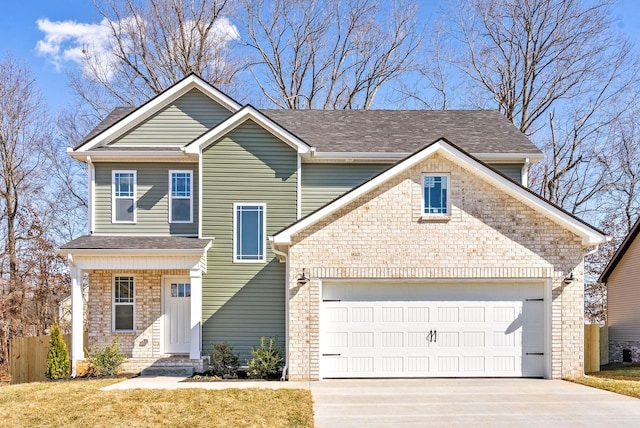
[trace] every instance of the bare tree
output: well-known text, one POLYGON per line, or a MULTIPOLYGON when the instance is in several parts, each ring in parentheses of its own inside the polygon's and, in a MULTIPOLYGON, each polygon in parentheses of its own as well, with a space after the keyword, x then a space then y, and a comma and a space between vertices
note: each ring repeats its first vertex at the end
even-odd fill
POLYGON ((90 105, 98 118, 102 118, 116 105, 139 105, 192 72, 199 75, 211 83, 224 87, 230 85, 237 71, 237 64, 228 54, 230 41, 238 37, 236 29, 226 15, 232 11, 233 2, 225 0, 96 0, 96 7, 103 18, 102 22, 106 31, 106 43, 102 46, 87 46, 83 47, 84 61, 81 72, 70 75, 72 87, 84 102, 90 105))
POLYGON ((413 0, 399 0, 388 2, 377 0, 314 0, 310 1, 294 0, 243 0, 244 10, 243 19, 246 32, 245 44, 254 51, 256 58, 248 67, 264 97, 276 107, 292 109, 309 108, 333 109, 370 108, 377 94, 384 85, 400 77, 414 66, 414 55, 420 42, 416 16, 417 6, 413 0))
POLYGON ((610 9, 613 0, 598 0, 588 3, 578 0, 466 0, 457 2, 449 11, 453 17, 453 36, 463 47, 455 61, 457 65, 474 86, 482 88, 508 119, 527 135, 531 135, 546 122, 545 114, 560 101, 592 96, 617 83, 617 79, 625 71, 624 62, 630 51, 630 45, 613 30, 610 9))
POLYGON ((56 303, 50 298, 62 281, 62 265, 56 262, 55 252, 47 233, 48 227, 55 218, 52 201, 48 197, 47 178, 45 174, 50 165, 44 153, 44 147, 52 140, 47 113, 41 102, 40 95, 28 70, 11 57, 0 60, 0 164, 2 175, 0 182, 0 212, 4 245, 0 260, 2 292, 0 298, 0 365, 6 364, 8 353, 8 339, 22 334, 42 332, 52 318, 52 309, 56 303), (40 319, 38 314, 46 314, 45 318, 40 319))

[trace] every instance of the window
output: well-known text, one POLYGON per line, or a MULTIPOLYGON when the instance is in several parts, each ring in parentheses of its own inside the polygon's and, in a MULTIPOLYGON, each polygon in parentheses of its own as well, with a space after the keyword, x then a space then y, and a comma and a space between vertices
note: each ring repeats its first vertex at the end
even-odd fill
POLYGON ((423 216, 445 216, 449 215, 449 202, 448 187, 449 176, 441 174, 425 174, 423 177, 423 216))
POLYGON ((135 199, 136 191, 136 171, 113 171, 112 180, 113 193, 112 214, 112 222, 133 223, 136 221, 136 203, 135 199))
POLYGON ((266 243, 265 239, 266 231, 265 219, 266 215, 266 204, 244 204, 234 203, 234 239, 233 243, 234 249, 234 262, 265 262, 266 243))
POLYGON ((113 305, 113 331, 134 331, 134 276, 114 276, 114 282, 113 305))
POLYGON ((193 221, 192 210, 192 171, 169 171, 169 221, 173 223, 190 223, 193 221))

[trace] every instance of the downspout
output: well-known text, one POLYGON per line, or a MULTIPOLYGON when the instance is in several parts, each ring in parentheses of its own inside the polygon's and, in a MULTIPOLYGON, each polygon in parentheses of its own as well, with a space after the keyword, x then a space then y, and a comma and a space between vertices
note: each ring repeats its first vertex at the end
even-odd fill
POLYGON ((270 236, 272 250, 275 254, 284 258, 285 260, 285 291, 285 365, 282 372, 281 381, 285 381, 287 378, 289 355, 289 283, 288 279, 289 273, 289 261, 287 253, 279 251, 275 248, 275 244, 272 238, 270 236))
POLYGON ((91 156, 87 156, 88 184, 88 208, 89 222, 88 220, 89 235, 93 234, 95 230, 94 200, 95 190, 95 167, 92 161, 91 156))

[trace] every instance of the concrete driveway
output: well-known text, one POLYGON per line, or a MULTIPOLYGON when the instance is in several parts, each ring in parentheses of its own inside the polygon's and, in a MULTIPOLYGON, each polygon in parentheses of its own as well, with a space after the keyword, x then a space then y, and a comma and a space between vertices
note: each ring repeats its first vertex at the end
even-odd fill
POLYGON ((397 379, 379 380, 368 379, 364 380, 327 380, 309 383, 314 401, 316 427, 404 427, 408 426, 425 427, 553 427, 631 427, 640 426, 640 400, 567 382, 535 379, 397 379))

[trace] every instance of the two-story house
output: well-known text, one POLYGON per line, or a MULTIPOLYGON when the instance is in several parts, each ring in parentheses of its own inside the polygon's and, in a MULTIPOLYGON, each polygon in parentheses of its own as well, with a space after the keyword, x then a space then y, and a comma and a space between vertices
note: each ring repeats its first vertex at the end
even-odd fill
POLYGON ((87 164, 89 189, 89 233, 62 246, 71 266, 73 330, 72 361, 82 360, 82 276, 89 274, 88 320, 89 345, 101 347, 118 338, 130 366, 139 369, 168 361, 202 370, 211 343, 227 341, 246 359, 263 336, 277 338, 286 348, 285 376, 295 380, 331 377, 528 376, 552 378, 583 373, 583 253, 605 240, 604 234, 526 189, 528 164, 542 158, 541 152, 497 111, 322 111, 260 110, 237 102, 192 74, 138 108, 118 108, 68 154, 87 164))

